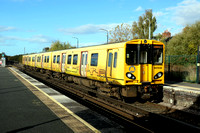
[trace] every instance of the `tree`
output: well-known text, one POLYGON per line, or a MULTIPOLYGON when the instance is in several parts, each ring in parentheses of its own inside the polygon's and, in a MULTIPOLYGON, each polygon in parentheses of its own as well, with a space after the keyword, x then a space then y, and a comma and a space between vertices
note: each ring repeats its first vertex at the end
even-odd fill
POLYGON ((197 53, 197 48, 200 44, 200 21, 199 21, 194 24, 186 26, 181 33, 178 34, 174 36, 173 37, 167 44, 166 47, 166 54, 171 55, 196 55, 197 53))
POLYGON ((151 38, 153 37, 153 33, 157 28, 157 24, 156 19, 154 16, 153 18, 152 9, 149 9, 144 12, 146 13, 139 17, 139 18, 138 22, 134 21, 132 25, 132 31, 133 37, 136 36, 141 39, 147 39, 149 36, 149 21, 150 23, 150 33, 151 38))
POLYGON ((69 42, 65 43, 66 42, 62 43, 58 40, 53 42, 52 43, 50 49, 48 51, 62 50, 65 49, 75 48, 76 47, 72 47, 69 42))
POLYGON ((155 39, 159 41, 162 39, 162 35, 163 34, 159 33, 153 37, 155 38, 155 39))
POLYGON ((126 24, 122 23, 121 25, 117 25, 114 29, 110 31, 110 37, 109 41, 112 42, 121 42, 130 40, 132 38, 131 33, 131 26, 128 24, 126 24))

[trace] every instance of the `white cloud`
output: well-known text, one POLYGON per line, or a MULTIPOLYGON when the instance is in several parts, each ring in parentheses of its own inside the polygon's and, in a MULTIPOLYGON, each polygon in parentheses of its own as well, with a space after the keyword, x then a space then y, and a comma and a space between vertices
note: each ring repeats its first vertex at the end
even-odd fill
POLYGON ((33 36, 34 37, 23 39, 26 41, 40 43, 47 43, 52 42, 51 38, 43 35, 37 35, 33 36))
POLYGON ((12 27, 0 26, 0 32, 7 31, 16 30, 16 28, 14 27, 12 27))
POLYGON ((117 23, 112 23, 114 24, 106 24, 108 25, 104 24, 97 25, 93 24, 88 24, 80 26, 73 28, 63 28, 57 30, 66 34, 93 34, 98 33, 103 31, 99 29, 103 29, 110 30, 118 25, 117 23))
POLYGON ((101 42, 88 42, 86 43, 82 43, 78 45, 81 47, 94 46, 95 45, 104 44, 101 42))
POLYGON ((171 11, 173 16, 173 20, 175 20, 178 25, 184 25, 191 24, 195 23, 195 22, 200 20, 200 9, 199 11, 200 6, 200 2, 196 0, 183 0, 182 2, 178 3, 176 7, 170 7, 165 10, 170 11, 171 11))
POLYGON ((156 18, 157 17, 163 16, 169 14, 167 12, 163 12, 159 11, 157 12, 153 12, 153 14, 156 18))
POLYGON ((11 1, 15 2, 19 2, 32 1, 41 2, 43 0, 11 0, 11 1))
POLYGON ((32 43, 51 43, 52 41, 53 40, 49 37, 42 35, 37 35, 33 36, 29 38, 25 38, 13 36, 0 36, 0 43, 5 43, 7 41, 24 41, 32 43))
POLYGON ((136 11, 142 11, 143 9, 140 5, 139 7, 134 10, 136 11))

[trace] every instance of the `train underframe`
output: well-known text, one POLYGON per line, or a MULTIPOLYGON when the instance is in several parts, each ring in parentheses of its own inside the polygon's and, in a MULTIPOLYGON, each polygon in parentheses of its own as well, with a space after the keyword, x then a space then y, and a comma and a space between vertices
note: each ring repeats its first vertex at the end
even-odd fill
POLYGON ((49 79, 50 78, 56 78, 61 80, 65 80, 67 82, 73 82, 80 85, 83 85, 91 89, 91 91, 92 93, 92 90, 96 90, 99 95, 105 95, 111 97, 112 97, 123 100, 132 99, 139 99, 147 101, 154 101, 158 102, 162 101, 163 95, 163 85, 156 85, 146 84, 146 83, 142 85, 132 85, 124 86, 114 85, 109 83, 103 82, 98 81, 80 77, 66 74, 66 73, 55 72, 50 70, 42 69, 34 67, 26 66, 25 65, 25 69, 33 70, 47 75, 49 79))

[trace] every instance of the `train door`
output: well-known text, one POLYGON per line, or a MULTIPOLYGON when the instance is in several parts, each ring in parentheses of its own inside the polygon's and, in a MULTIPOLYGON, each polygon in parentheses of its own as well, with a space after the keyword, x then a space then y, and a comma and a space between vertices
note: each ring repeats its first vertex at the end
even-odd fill
POLYGON ((148 82, 148 65, 149 67, 148 60, 148 53, 147 49, 145 49, 143 48, 140 52, 140 58, 141 70, 140 68, 141 72, 140 70, 141 76, 141 82, 148 82))
POLYGON ((81 57, 81 76, 86 77, 86 73, 87 61, 88 52, 82 52, 81 57))
POLYGON ((107 82, 109 79, 110 81, 115 80, 116 76, 117 78, 117 74, 116 72, 118 71, 117 67, 117 63, 118 49, 114 49, 112 50, 108 50, 107 57, 107 61, 106 74, 107 80, 106 78, 107 82))
POLYGON ((141 81, 144 82, 148 82, 148 64, 142 64, 141 67, 141 81))
POLYGON ((65 72, 65 67, 66 55, 67 54, 63 53, 62 56, 61 69, 62 72, 65 72))
POLYGON ((107 71, 106 76, 108 80, 112 78, 112 74, 113 64, 112 66, 113 62, 113 50, 108 50, 107 56, 108 54, 107 59, 107 69, 106 67, 107 71))

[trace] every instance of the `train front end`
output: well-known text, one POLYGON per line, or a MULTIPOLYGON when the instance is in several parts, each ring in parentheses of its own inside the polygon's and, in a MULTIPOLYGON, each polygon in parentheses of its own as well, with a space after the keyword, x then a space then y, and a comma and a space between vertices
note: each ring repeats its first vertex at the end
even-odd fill
MULTIPOLYGON (((126 92, 125 90, 126 94, 128 89, 130 90, 128 94, 127 93, 126 96, 131 97, 139 97, 143 99, 161 99, 162 97, 162 93, 164 82, 164 55, 165 47, 163 43, 158 41, 152 40, 139 39, 137 40, 128 41, 125 45, 125 78, 126 92)), ((123 94, 123 90, 122 91, 122 96, 123 94)))

